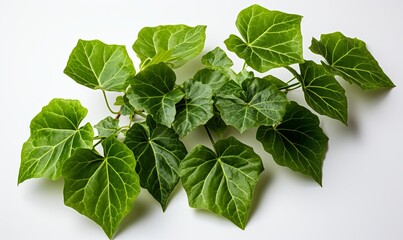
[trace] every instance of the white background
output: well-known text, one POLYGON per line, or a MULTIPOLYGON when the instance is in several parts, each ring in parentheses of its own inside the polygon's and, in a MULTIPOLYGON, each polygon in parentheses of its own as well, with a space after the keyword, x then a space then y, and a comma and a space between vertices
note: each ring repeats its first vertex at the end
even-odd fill
MULTIPOLYGON (((356 87, 343 82, 349 101, 349 127, 345 126, 337 121, 321 116, 321 125, 330 139, 323 170, 323 189, 310 179, 274 164, 272 159, 254 138, 254 131, 247 131, 240 139, 249 144, 262 156, 266 169, 258 184, 250 218, 246 230, 242 231, 226 219, 201 211, 189 208, 184 190, 180 186, 174 193, 166 212, 162 213, 159 205, 144 190, 135 203, 133 211, 124 221, 115 239, 266 239, 279 240, 298 239, 321 240, 383 239, 394 240, 403 239, 403 129, 403 85, 403 50, 403 2, 394 0, 371 1, 355 0, 328 0, 204 1, 86 1, 82 0, 44 1, 0 0, 0 54, 1 158, 0 239, 87 239, 107 239, 101 228, 72 209, 64 206, 62 193, 63 181, 53 182, 40 179, 28 180, 17 187, 17 178, 22 144, 29 137, 29 121, 54 97, 78 99, 90 110, 85 122, 89 121, 94 124, 108 114, 101 93, 80 86, 62 73, 68 58, 78 39, 99 39, 107 43, 126 45, 132 57, 137 58, 131 49, 139 30, 145 26, 184 23, 192 26, 200 24, 208 26, 205 53, 218 45, 225 49, 223 42, 230 33, 237 33, 234 23, 239 11, 255 2, 267 8, 303 15, 304 56, 319 61, 308 49, 312 37, 319 38, 321 33, 340 31, 351 37, 357 37, 365 41, 385 72, 398 86, 392 90, 378 93, 364 92, 356 87)), ((196 59, 177 72, 179 79, 184 80, 201 67, 196 59)), ((196 131, 184 140, 189 149, 196 143, 208 143, 204 131, 196 131)), ((301 102, 301 94, 290 95, 301 102)), ((280 77, 286 74, 279 71, 280 77)))

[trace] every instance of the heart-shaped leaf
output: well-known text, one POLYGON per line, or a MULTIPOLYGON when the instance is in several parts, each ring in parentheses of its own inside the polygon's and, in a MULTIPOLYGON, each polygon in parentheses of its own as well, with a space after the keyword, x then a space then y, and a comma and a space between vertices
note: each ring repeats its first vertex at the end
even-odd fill
POLYGON ((112 135, 113 135, 117 134, 119 125, 119 120, 113 118, 109 116, 99 122, 98 124, 94 125, 98 132, 98 136, 102 138, 106 138, 112 135))

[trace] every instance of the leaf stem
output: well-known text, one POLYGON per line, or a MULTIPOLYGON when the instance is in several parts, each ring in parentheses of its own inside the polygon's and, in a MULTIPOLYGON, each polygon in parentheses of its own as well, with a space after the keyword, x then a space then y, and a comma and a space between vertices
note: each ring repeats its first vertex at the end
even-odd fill
POLYGON ((120 112, 113 111, 111 108, 107 98, 106 93, 104 90, 102 90, 103 96, 107 106, 108 110, 112 113, 118 115, 119 113, 120 112))
POLYGON ((207 126, 205 124, 204 127, 206 131, 210 141, 212 145, 213 146, 214 146, 215 142, 207 126))
POLYGON ((105 138, 101 138, 100 140, 93 145, 93 149, 102 142, 105 138))
POLYGON ((294 69, 289 66, 285 66, 284 68, 286 68, 290 73, 291 71, 291 73, 294 77, 295 78, 299 81, 301 82, 301 75, 294 69))
POLYGON ((242 70, 245 70, 247 66, 246 60, 243 65, 242 70))
POLYGON ((284 90, 284 89, 288 91, 296 89, 300 87, 302 85, 298 82, 296 83, 294 83, 287 86, 278 88, 280 90, 284 90))

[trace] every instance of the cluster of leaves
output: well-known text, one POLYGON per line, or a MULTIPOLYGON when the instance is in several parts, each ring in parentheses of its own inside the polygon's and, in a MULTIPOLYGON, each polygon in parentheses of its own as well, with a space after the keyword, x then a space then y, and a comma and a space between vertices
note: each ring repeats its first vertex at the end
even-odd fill
POLYGON ((222 139, 222 134, 229 125, 241 133, 251 128, 257 128, 256 138, 271 155, 276 163, 311 177, 320 185, 322 180, 322 165, 329 140, 320 127, 319 118, 310 110, 287 98, 287 92, 299 88, 303 91, 306 103, 317 113, 348 124, 346 92, 336 79, 336 75, 367 90, 395 87, 367 49, 364 42, 355 38, 349 38, 338 32, 322 35, 319 40, 313 38, 310 50, 325 59, 320 64, 303 59, 302 38, 300 25, 302 16, 269 10, 257 5, 252 5, 239 13, 236 23, 240 36, 231 35, 225 41, 226 48, 245 61, 244 68, 238 72, 232 69, 234 63, 219 46, 200 58, 204 68, 178 86, 174 70, 202 52, 205 40, 205 26, 168 25, 142 28, 132 48, 142 62, 137 73, 124 45, 107 45, 97 40, 87 41, 80 39, 71 54, 64 72, 79 84, 103 92, 108 107, 115 117, 108 116, 94 126, 99 135, 95 136, 91 123, 81 124, 88 111, 77 100, 53 99, 31 122, 31 135, 23 146, 18 182, 33 178, 64 179, 64 195, 65 203, 101 226, 109 238, 113 237, 122 219, 131 211, 133 204, 141 189, 145 189, 166 209, 172 191, 180 180, 185 190, 191 207, 205 209, 225 217, 241 228, 245 228, 255 186, 263 169, 262 160, 251 147, 233 137, 222 139), (197 127, 204 127, 213 147, 198 145, 188 152, 181 139, 197 127), (289 81, 283 81, 272 75, 263 73, 275 68, 285 68, 295 76, 289 81), (114 104, 120 107, 119 111, 112 111, 105 94, 109 91, 121 93, 114 104), (129 118, 129 124, 121 127, 119 121, 123 115, 129 118), (101 142, 103 154, 95 147, 101 142), (211 132, 221 139, 214 142, 211 132), (256 78, 255 73, 265 76, 256 78))

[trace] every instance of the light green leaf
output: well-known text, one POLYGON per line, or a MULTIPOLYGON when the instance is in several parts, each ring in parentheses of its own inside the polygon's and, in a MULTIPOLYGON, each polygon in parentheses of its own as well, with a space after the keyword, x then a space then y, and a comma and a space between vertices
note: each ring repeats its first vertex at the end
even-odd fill
POLYGON ((227 55, 220 47, 216 47, 215 49, 209 52, 202 57, 201 62, 204 65, 209 68, 214 69, 227 69, 232 67, 233 66, 233 62, 232 61, 227 55))
POLYGON ((225 123, 234 127, 241 133, 250 128, 259 126, 276 124, 280 123, 285 112, 288 101, 284 93, 278 90, 276 86, 263 79, 258 78, 243 80, 242 86, 243 92, 237 96, 232 95, 226 96, 220 95, 217 100, 216 105, 221 114, 221 116, 225 123))
POLYGON ((208 85, 212 90, 214 95, 218 92, 221 87, 231 79, 224 73, 218 70, 216 70, 208 68, 204 68, 204 69, 199 70, 192 79, 193 82, 199 82, 208 85))
POLYGON ((200 54, 203 49, 206 37, 205 34, 206 26, 201 26, 191 27, 184 25, 161 25, 163 26, 149 27, 145 27, 139 32, 138 37, 133 46, 133 49, 140 59, 142 68, 146 66, 163 62, 173 68, 178 68, 191 59, 200 54))
POLYGON ((119 125, 119 120, 113 118, 109 116, 99 122, 98 124, 94 125, 98 132, 98 136, 101 137, 105 138, 110 136, 113 135, 117 134, 119 125))
POLYGON ((185 96, 181 102, 176 105, 177 114, 173 123, 173 127, 178 135, 182 137, 186 136, 189 132, 202 125, 205 125, 209 119, 213 116, 213 107, 212 92, 211 88, 207 85, 203 84, 199 82, 194 82, 186 81, 184 84, 184 88, 185 96))
POLYGON ((108 45, 98 40, 87 41, 83 40, 79 40, 76 46, 73 50, 69 58, 66 68, 64 69, 64 73, 70 77, 76 82, 92 89, 100 89, 110 91, 124 92, 129 84, 129 79, 135 75, 135 70, 132 62, 126 50, 125 46, 119 45, 108 45))
POLYGON ((150 66, 138 73, 131 82, 131 87, 133 91, 132 95, 129 99, 131 105, 132 105, 137 109, 143 109, 149 113, 157 123, 170 127, 175 117, 176 111, 175 104, 179 102, 183 97, 184 95, 180 89, 175 87, 176 76, 172 69, 170 69, 165 63, 158 63, 160 64, 150 66))
POLYGON ((137 197, 140 191, 139 178, 135 171, 136 161, 131 151, 122 143, 114 137, 110 137, 102 141, 104 157, 94 150, 86 149, 77 149, 71 157, 67 160, 63 169, 63 176, 65 181, 64 190, 64 200, 65 204, 91 219, 101 226, 108 237, 112 238, 124 217, 131 211, 134 201, 137 197))
POLYGON ((244 230, 247 222, 253 194, 257 182, 260 174, 263 170, 261 158, 254 152, 252 148, 238 141, 237 139, 231 137, 227 139, 217 141, 214 145, 214 151, 202 145, 197 145, 186 157, 180 164, 180 175, 182 184, 188 196, 189 205, 194 208, 206 209, 227 218, 244 230))
POLYGON ((271 11, 258 5, 253 5, 239 12, 236 22, 236 25, 243 39, 235 35, 231 35, 225 42, 227 49, 237 54, 240 58, 244 59, 249 66, 259 72, 265 72, 273 68, 281 67, 296 63, 303 63, 302 44, 302 36, 300 26, 302 17, 298 15, 284 13, 277 11, 271 11))
POLYGON ((186 148, 180 140, 174 130, 158 124, 149 115, 145 123, 135 123, 128 131, 124 142, 133 152, 137 159, 138 164, 136 169, 140 177, 140 182, 142 187, 147 189, 150 193, 161 205, 164 211, 165 211, 169 197, 179 180, 178 170, 180 161, 186 156, 187 152, 186 148))
POLYGON ((322 166, 328 142, 328 138, 323 132, 319 125, 319 121, 318 117, 307 109, 292 101, 288 106, 287 111, 283 118, 283 122, 276 126, 262 126, 258 129, 256 139, 261 142, 265 150, 272 155, 276 163, 282 166, 285 166, 293 170, 312 177, 317 182, 322 185, 322 166))
POLYGON ((62 167, 66 159, 69 158, 75 148, 91 148, 93 144, 93 131, 92 126, 88 123, 84 126, 80 128, 79 126, 81 122, 87 114, 87 109, 82 106, 78 100, 53 99, 47 106, 43 107, 42 111, 33 118, 30 125, 31 133, 29 138, 23 145, 21 156, 21 162, 19 171, 18 184, 30 178, 47 178, 55 181, 61 177, 62 167))
POLYGON ((376 60, 368 50, 364 42, 356 38, 350 38, 345 36, 339 32, 334 33, 326 34, 321 35, 320 42, 313 37, 310 49, 312 52, 323 56, 326 60, 328 65, 324 65, 333 73, 340 76, 344 79, 351 83, 355 83, 356 84, 365 90, 372 90, 382 88, 391 88, 396 86, 383 71, 376 60))
POLYGON ((305 100, 312 109, 319 113, 339 120, 345 124, 347 124, 347 100, 344 89, 330 73, 321 65, 319 65, 311 61, 305 61, 305 64, 300 64, 301 80, 302 88, 304 92, 305 100))

